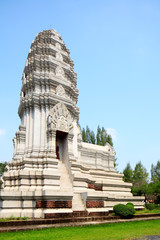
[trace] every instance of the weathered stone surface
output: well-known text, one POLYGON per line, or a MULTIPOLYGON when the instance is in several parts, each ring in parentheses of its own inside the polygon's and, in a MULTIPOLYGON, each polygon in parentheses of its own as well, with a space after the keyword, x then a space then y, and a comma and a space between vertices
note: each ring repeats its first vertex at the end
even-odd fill
POLYGON ((51 208, 72 208, 72 201, 36 201, 36 208, 48 208, 46 209, 51 208))
POLYGON ((87 201, 86 204, 87 208, 99 208, 104 207, 104 201, 87 201))

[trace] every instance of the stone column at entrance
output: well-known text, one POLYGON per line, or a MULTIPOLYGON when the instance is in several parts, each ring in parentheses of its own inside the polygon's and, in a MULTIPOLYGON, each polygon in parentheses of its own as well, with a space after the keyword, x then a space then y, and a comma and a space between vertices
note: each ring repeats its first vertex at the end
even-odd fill
POLYGON ((69 160, 71 160, 75 158, 73 152, 73 140, 74 134, 73 133, 69 133, 68 136, 68 152, 69 160))
POLYGON ((56 131, 57 130, 51 129, 49 130, 48 131, 48 139, 49 147, 48 145, 49 149, 48 148, 49 152, 48 150, 48 156, 50 157, 57 158, 56 153, 56 131))

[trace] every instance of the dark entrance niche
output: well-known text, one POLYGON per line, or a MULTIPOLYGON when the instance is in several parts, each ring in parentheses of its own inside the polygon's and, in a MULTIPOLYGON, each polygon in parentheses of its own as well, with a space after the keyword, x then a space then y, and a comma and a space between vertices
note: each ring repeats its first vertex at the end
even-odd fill
POLYGON ((56 131, 56 151, 57 159, 62 160, 60 161, 65 162, 68 158, 68 133, 60 131, 56 131))

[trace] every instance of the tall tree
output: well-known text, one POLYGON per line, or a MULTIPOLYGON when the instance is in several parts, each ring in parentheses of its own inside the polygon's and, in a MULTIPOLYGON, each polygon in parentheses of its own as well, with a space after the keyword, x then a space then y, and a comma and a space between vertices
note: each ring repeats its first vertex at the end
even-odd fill
POLYGON ((97 146, 98 145, 101 145, 101 130, 99 126, 97 128, 96 141, 97 146))
POLYGON ((105 146, 107 142, 112 146, 113 146, 112 138, 111 136, 107 134, 107 132, 103 126, 101 129, 99 125, 97 128, 96 140, 97 140, 96 144, 98 145, 105 146))
POLYGON ((138 183, 142 184, 143 183, 147 183, 148 179, 148 175, 149 175, 146 169, 142 164, 141 161, 137 163, 133 172, 133 183, 138 183))
POLYGON ((108 135, 107 137, 107 141, 112 147, 113 145, 113 143, 111 135, 108 135))
POLYGON ((83 127, 82 132, 82 138, 83 142, 92 143, 92 144, 96 144, 96 141, 94 131, 91 131, 87 125, 86 127, 86 131, 83 127))
POLYGON ((84 128, 82 130, 82 138, 83 142, 87 142, 86 132, 84 128))
POLYGON ((148 184, 144 182, 143 183, 142 181, 140 185, 140 182, 138 183, 133 184, 133 185, 131 189, 132 194, 135 196, 145 196, 145 200, 147 198, 148 186, 148 184))
POLYGON ((147 199, 150 200, 151 200, 156 203, 160 203, 160 181, 156 182, 151 182, 148 184, 147 191, 147 199))
POLYGON ((160 181, 160 161, 157 161, 157 163, 154 167, 153 163, 151 166, 151 178, 152 182, 155 182, 153 183, 160 181))
POLYGON ((7 164, 9 163, 6 162, 2 162, 4 163, 0 163, 0 178, 4 172, 7 171, 7 164))
POLYGON ((100 131, 101 135, 100 133, 101 139, 101 145, 104 146, 105 146, 106 142, 107 142, 107 138, 108 136, 106 131, 103 126, 101 129, 101 133, 100 131))
POLYGON ((133 195, 135 195, 140 196, 145 195, 145 197, 146 197, 148 185, 148 175, 149 175, 146 169, 142 164, 141 162, 138 162, 135 167, 135 168, 133 172, 133 184, 132 191, 133 195))
POLYGON ((123 171, 124 176, 123 179, 125 182, 130 182, 130 184, 133 180, 133 171, 130 164, 131 163, 127 163, 127 165, 125 169, 123 171))
MULTIPOLYGON (((3 173, 7 171, 8 169, 7 168, 7 164, 9 163, 5 162, 2 162, 4 163, 0 163, 0 178, 3 174, 3 173)), ((0 180, 0 189, 2 185, 2 180, 0 180)))
POLYGON ((90 131, 90 139, 92 144, 96 144, 96 140, 94 131, 90 131))
POLYGON ((82 129, 82 138, 83 142, 91 143, 94 144, 104 146, 105 146, 107 142, 108 143, 112 146, 113 146, 112 138, 111 136, 107 134, 107 132, 103 126, 102 129, 99 125, 97 128, 97 132, 95 137, 95 134, 93 130, 91 130, 87 125, 85 130, 85 128, 82 129))
POLYGON ((90 130, 88 126, 86 126, 86 137, 87 143, 91 143, 90 134, 91 131, 90 130))
MULTIPOLYGON (((114 163, 114 167, 117 172, 118 172, 117 166, 118 168, 117 158, 115 156, 114 163)), ((115 152, 115 154, 116 154, 116 153, 115 152)))

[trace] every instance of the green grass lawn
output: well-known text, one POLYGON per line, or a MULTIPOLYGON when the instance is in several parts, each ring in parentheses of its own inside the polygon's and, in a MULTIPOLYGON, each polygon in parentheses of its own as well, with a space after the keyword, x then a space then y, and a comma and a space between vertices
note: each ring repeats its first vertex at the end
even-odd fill
POLYGON ((151 221, 141 221, 121 223, 102 224, 93 226, 93 225, 81 227, 70 227, 52 228, 40 230, 37 230, 16 232, 0 233, 0 239, 3 240, 59 240, 114 240, 127 239, 127 240, 138 237, 149 235, 160 235, 160 220, 153 220, 151 221))
POLYGON ((136 214, 134 215, 143 214, 156 213, 160 213, 160 209, 156 209, 150 210, 145 208, 144 210, 136 211, 136 214))

